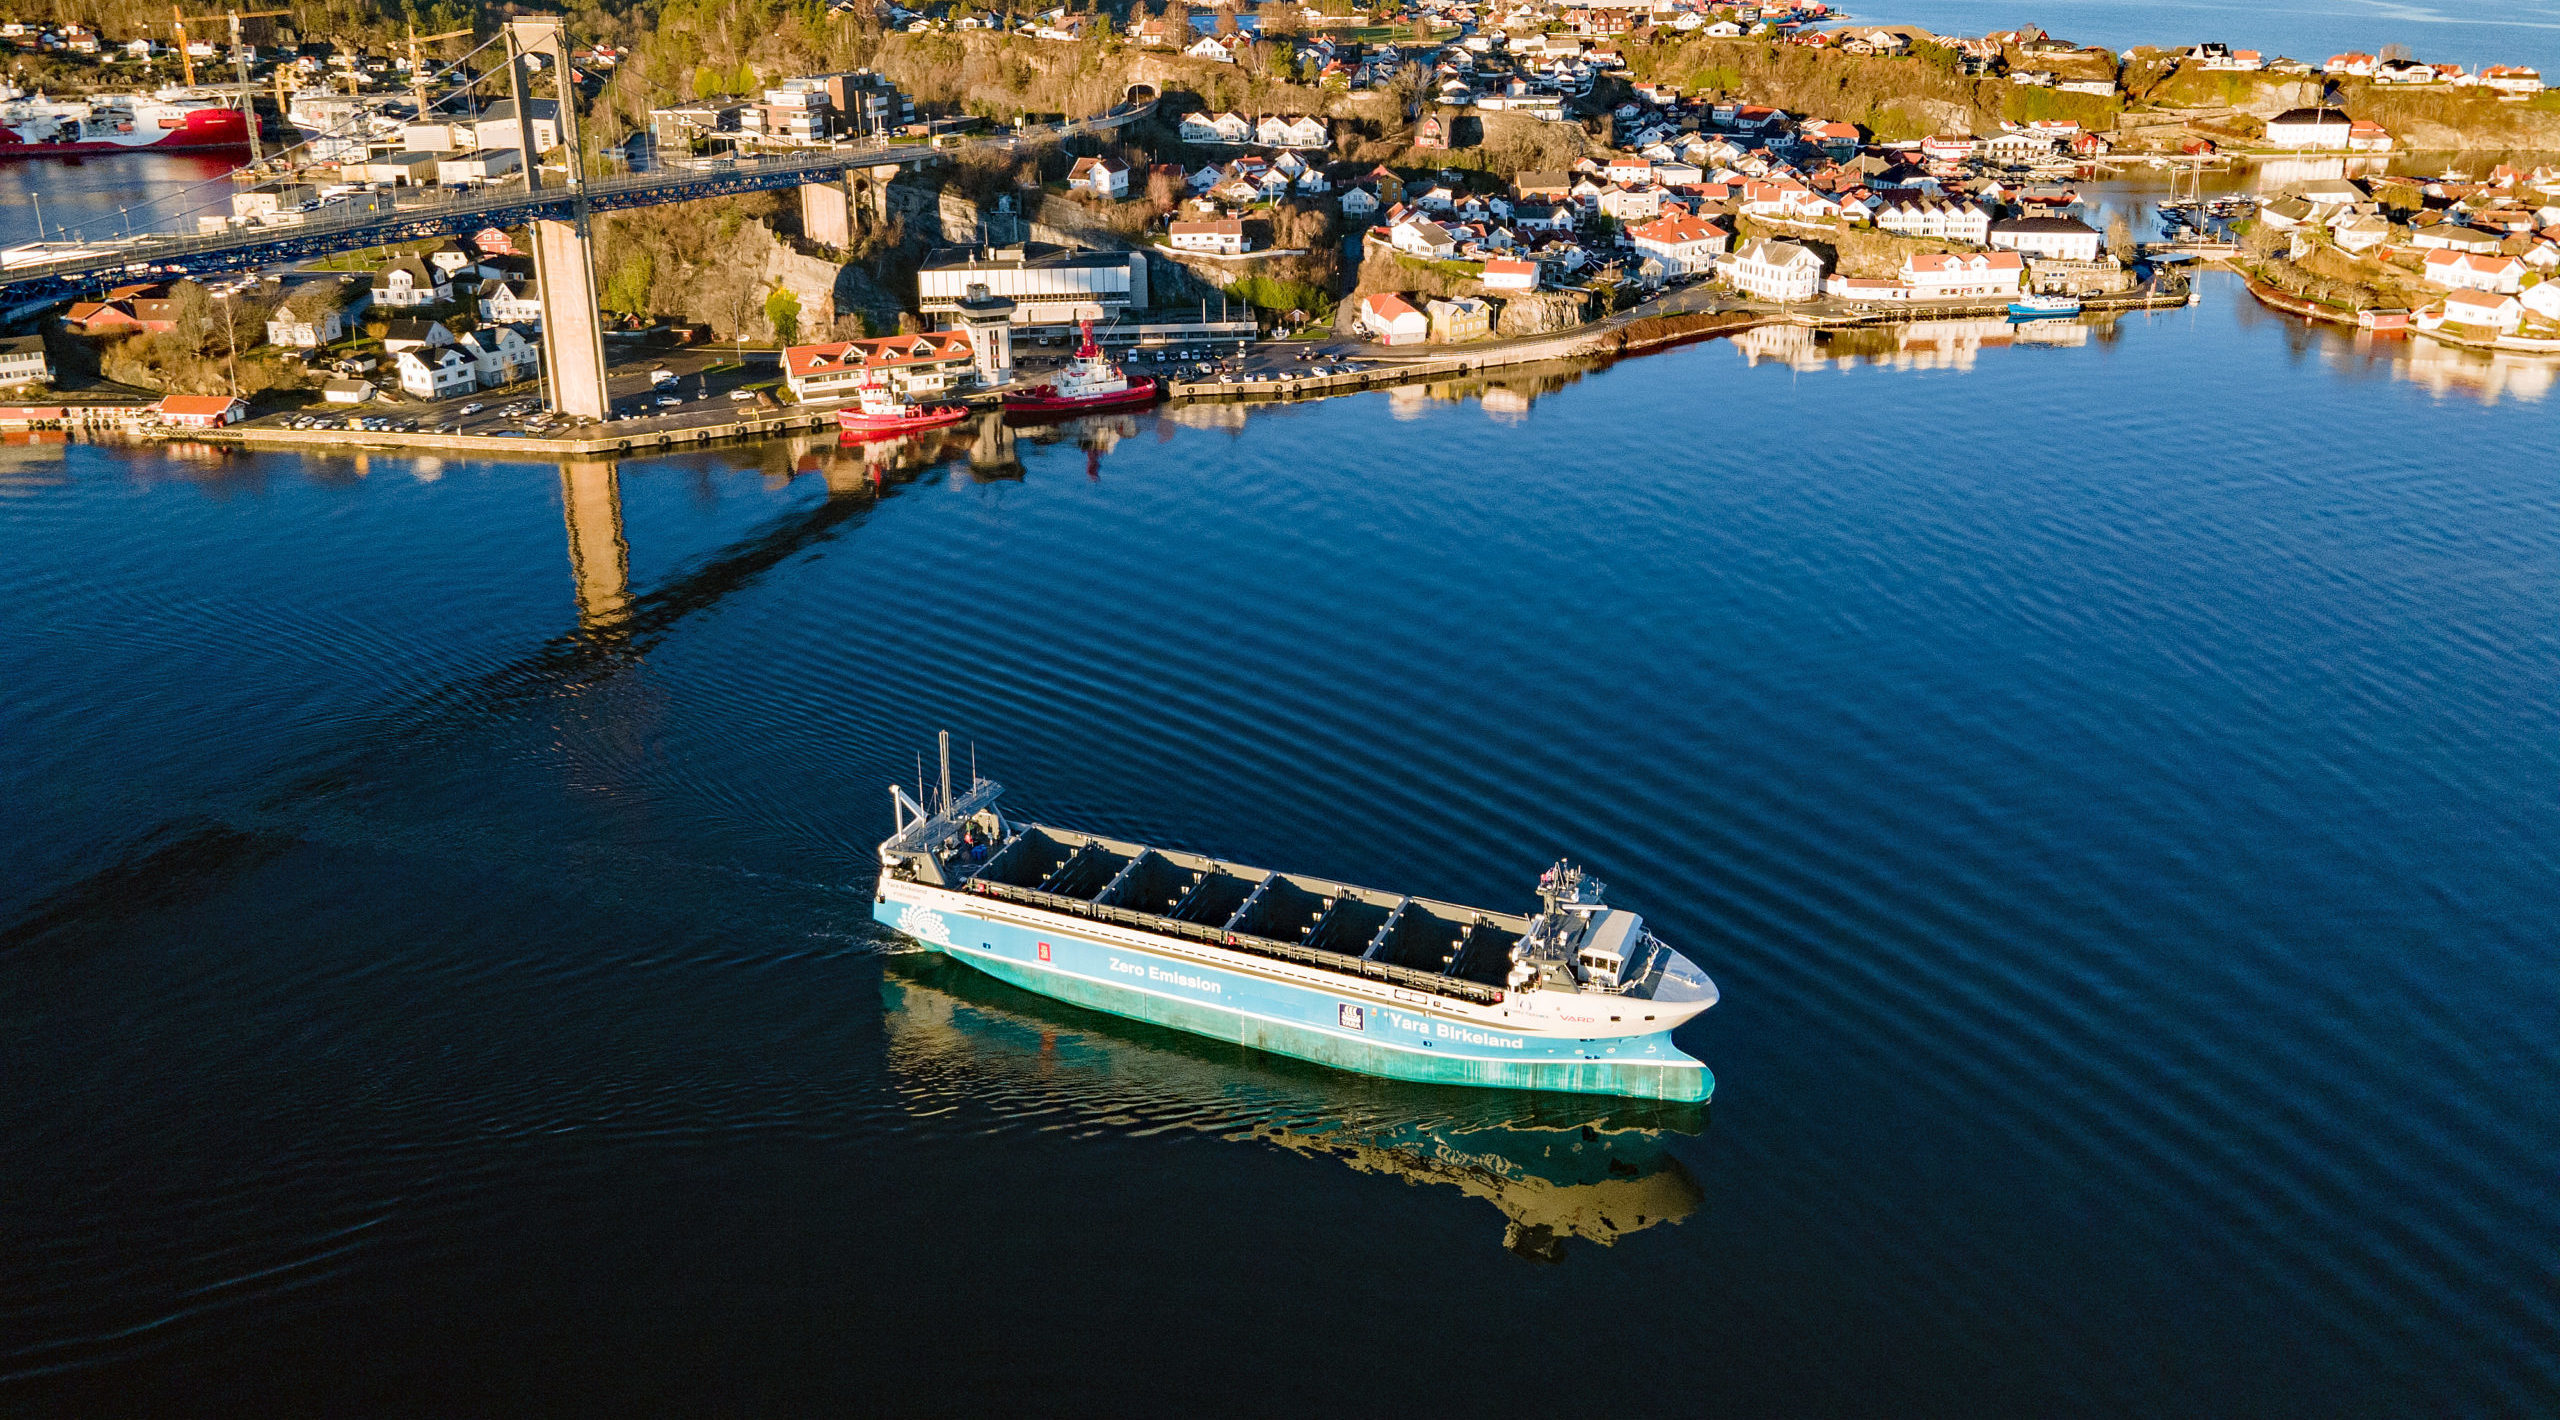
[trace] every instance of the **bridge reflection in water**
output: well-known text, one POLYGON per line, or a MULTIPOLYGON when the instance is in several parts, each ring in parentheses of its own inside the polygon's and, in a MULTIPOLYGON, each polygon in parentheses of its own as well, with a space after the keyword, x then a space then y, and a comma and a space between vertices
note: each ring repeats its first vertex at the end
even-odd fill
POLYGON ((1273 1147, 1481 1200, 1501 1214, 1503 1246, 1534 1261, 1561 1261, 1572 1239, 1605 1246, 1692 1215, 1704 1192, 1665 1141, 1704 1130, 1705 1107, 1581 1096, 1423 1086, 1350 1074, 1072 1007, 1017 990, 934 952, 887 958, 882 983, 888 1062, 902 1102, 918 1118, 947 1119, 953 1110, 988 1112, 1053 1128, 1062 1120, 1137 1135, 1180 1129, 1258 1147, 1273 1147))
POLYGON ((625 537, 616 463, 610 460, 574 460, 563 463, 560 474, 570 562, 581 629, 590 632, 607 631, 620 622, 630 611, 628 542, 625 537))

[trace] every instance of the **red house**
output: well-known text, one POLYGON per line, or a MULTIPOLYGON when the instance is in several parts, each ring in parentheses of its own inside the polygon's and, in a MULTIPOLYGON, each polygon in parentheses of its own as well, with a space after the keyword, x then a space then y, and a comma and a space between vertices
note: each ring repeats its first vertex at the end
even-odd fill
POLYGON ((247 416, 248 408, 244 401, 229 396, 168 395, 154 406, 154 412, 165 422, 185 427, 210 429, 219 428, 247 416))

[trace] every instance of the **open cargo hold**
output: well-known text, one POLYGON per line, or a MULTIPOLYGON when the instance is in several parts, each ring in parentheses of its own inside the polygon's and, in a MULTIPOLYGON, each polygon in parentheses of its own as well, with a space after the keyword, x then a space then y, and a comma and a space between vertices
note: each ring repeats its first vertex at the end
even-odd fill
POLYGON ((1036 825, 1023 825, 961 884, 966 890, 1129 927, 1343 972, 1482 1003, 1501 1000, 1510 944, 1525 930, 1526 920, 1480 913, 1313 878, 1231 865, 1203 857, 1036 825))

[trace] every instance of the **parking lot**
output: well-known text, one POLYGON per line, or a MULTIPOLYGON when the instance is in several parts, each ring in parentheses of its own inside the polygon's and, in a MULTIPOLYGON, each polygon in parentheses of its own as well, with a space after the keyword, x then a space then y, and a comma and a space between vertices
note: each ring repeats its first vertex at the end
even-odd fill
MULTIPOLYGON (((775 408, 771 395, 748 391, 744 386, 771 383, 778 372, 774 352, 748 351, 742 367, 735 351, 712 346, 661 352, 620 352, 609 346, 608 390, 614 423, 633 432, 655 432, 733 420, 743 413, 775 408)), ((552 414, 544 410, 544 388, 538 380, 441 400, 373 400, 361 405, 317 405, 252 421, 260 426, 305 429, 344 429, 355 432, 452 433, 499 437, 534 437, 596 427, 596 422, 552 414)))

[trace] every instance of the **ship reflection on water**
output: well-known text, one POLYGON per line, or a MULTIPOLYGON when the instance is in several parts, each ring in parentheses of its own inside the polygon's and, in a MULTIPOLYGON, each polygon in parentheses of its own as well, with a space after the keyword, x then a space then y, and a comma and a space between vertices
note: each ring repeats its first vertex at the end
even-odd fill
POLYGON ((889 957, 882 984, 890 1069, 906 1108, 923 1117, 966 1105, 1016 1118, 1076 1119, 1097 1128, 1151 1133, 1174 1129, 1340 1162, 1351 1169, 1483 1200, 1502 1216, 1502 1245, 1524 1258, 1556 1263, 1575 1239, 1604 1246, 1695 1213, 1704 1192, 1665 1141, 1704 1130, 1705 1107, 1575 1096, 1439 1088, 1354 1076, 1067 1006, 1018 991, 934 953, 889 957))

